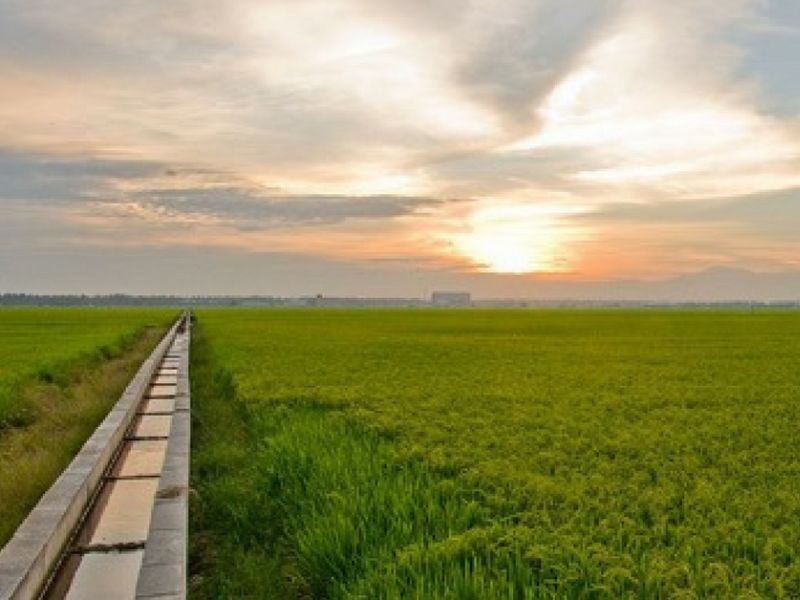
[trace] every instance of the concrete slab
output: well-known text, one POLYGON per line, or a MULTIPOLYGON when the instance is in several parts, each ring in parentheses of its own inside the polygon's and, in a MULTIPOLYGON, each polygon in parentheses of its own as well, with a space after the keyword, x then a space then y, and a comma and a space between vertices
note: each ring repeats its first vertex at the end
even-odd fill
POLYGON ((180 587, 177 582, 181 580, 185 580, 185 571, 180 565, 174 564, 149 564, 143 566, 141 572, 136 592, 136 598, 146 598, 170 595, 180 594, 180 587))
POLYGON ((112 474, 116 476, 127 477, 160 474, 163 466, 167 445, 167 440, 157 440, 153 441, 132 441, 126 445, 112 474))
POLYGON ((168 415, 141 415, 134 429, 134 436, 139 437, 165 437, 170 435, 172 416, 168 415))
POLYGON ((155 385, 151 386, 146 395, 147 398, 157 398, 174 397, 177 391, 175 385, 155 385))
POLYGON ((143 405, 140 412, 144 413, 157 412, 171 412, 175 410, 175 398, 154 398, 152 399, 147 399, 143 405))
POLYGON ((81 544, 116 544, 142 541, 146 539, 149 529, 152 506, 158 483, 156 479, 143 479, 139 480, 126 480, 109 482, 105 487, 98 502, 96 513, 90 516, 91 521, 87 538, 81 540, 81 544))
POLYGON ((22 598, 34 598, 47 574, 47 565, 43 548, 39 548, 41 551, 30 556, 26 553, 16 554, 15 549, 9 542, 4 549, 9 549, 9 552, 0 553, 0 593, 0 598, 7 600, 22 598))
MULTIPOLYGON (((184 497, 188 494, 188 488, 175 487, 174 495, 167 498, 157 498, 151 518, 150 527, 151 532, 168 530, 179 531, 185 530, 187 517, 187 504, 184 497)), ((162 490, 166 493, 173 494, 172 490, 162 490)))
POLYGON ((179 394, 175 396, 175 411, 186 411, 190 410, 190 399, 188 394, 179 394))
POLYGON ((135 592, 144 554, 143 549, 123 552, 89 553, 82 556, 73 577, 68 591, 65 596, 66 600, 130 600, 135 597, 135 592))
POLYGON ((181 536, 177 536, 173 530, 151 530, 147 543, 143 565, 154 564, 162 564, 181 563, 185 556, 187 540, 181 536))

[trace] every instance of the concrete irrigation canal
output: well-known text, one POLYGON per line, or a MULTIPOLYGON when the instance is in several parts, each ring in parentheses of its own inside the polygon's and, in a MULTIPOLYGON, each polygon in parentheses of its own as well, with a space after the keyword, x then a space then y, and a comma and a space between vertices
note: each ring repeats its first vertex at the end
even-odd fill
POLYGON ((50 599, 174 599, 186 597, 186 564, 190 430, 189 355, 191 319, 187 313, 179 318, 139 370, 115 405, 67 468, 44 495, 0 553, 0 600, 43 598, 50 599))

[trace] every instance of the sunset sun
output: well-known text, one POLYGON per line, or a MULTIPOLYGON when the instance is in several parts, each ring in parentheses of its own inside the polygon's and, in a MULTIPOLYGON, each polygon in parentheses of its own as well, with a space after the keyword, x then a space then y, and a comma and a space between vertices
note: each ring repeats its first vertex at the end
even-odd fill
POLYGON ((528 205, 489 206, 473 214, 469 221, 469 231, 456 235, 452 240, 454 250, 474 263, 482 270, 487 272, 519 274, 524 273, 564 271, 563 261, 569 240, 568 236, 558 223, 558 215, 552 211, 528 205))

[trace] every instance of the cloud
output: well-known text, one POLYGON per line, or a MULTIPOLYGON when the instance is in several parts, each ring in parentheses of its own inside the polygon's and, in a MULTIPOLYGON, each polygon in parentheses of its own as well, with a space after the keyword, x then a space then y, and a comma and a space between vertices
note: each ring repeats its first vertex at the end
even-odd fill
POLYGON ((401 2, 378 0, 231 1, 189 0, 161 3, 79 0, 72 2, 10 0, 0 5, 0 139, 0 201, 15 209, 15 230, 29 230, 31 252, 41 243, 148 245, 162 248, 196 244, 247 251, 272 248, 344 260, 475 269, 505 241, 511 254, 532 253, 537 240, 553 239, 551 255, 570 259, 527 261, 574 266, 573 276, 668 272, 738 261, 757 267, 789 264, 795 247, 795 190, 800 188, 800 130, 794 60, 796 2, 748 0, 599 0, 591 2, 536 0, 401 2), (480 246, 483 260, 453 242, 459 239, 480 246), (31 225, 34 220, 53 222, 53 230, 31 225))
POLYGON ((617 188, 628 185, 643 186, 676 198, 725 195, 791 187, 800 184, 800 140, 794 127, 762 113, 755 104, 750 84, 733 79, 738 53, 728 42, 723 32, 750 18, 754 3, 740 0, 715 3, 715 10, 698 13, 696 2, 659 3, 643 2, 625 14, 614 29, 597 43, 538 108, 543 124, 541 131, 509 147, 509 153, 570 148, 583 159, 583 169, 570 174, 575 181, 617 188))
POLYGON ((110 182, 117 180, 126 180, 150 177, 159 171, 159 166, 151 162, 101 159, 89 157, 49 155, 18 152, 0 148, 0 202, 4 200, 56 200, 88 198, 99 190, 107 188, 110 182))
POLYGON ((133 202, 140 209, 161 213, 166 219, 177 218, 191 219, 212 217, 223 224, 228 224, 240 229, 253 230, 263 228, 333 225, 356 219, 387 220, 414 214, 422 209, 440 206, 444 201, 434 198, 412 197, 385 195, 362 196, 320 195, 293 195, 271 196, 240 188, 227 188, 191 189, 153 189, 134 193, 124 198, 122 202, 133 202))
POLYGON ((747 223, 765 222, 782 223, 796 228, 800 223, 800 188, 737 196, 730 198, 696 199, 665 203, 647 203, 643 204, 623 203, 606 205, 594 211, 581 214, 579 218, 589 220, 614 220, 636 222, 706 222, 712 220, 735 220, 747 223))
POLYGON ((456 80, 467 92, 486 103, 500 114, 512 129, 530 128, 534 120, 534 109, 593 43, 615 15, 620 2, 613 0, 602 0, 590 3, 567 3, 555 1, 529 1, 508 0, 485 5, 473 4, 468 12, 469 16, 460 38, 467 48, 456 69, 456 80))
POLYGON ((130 213, 156 215, 171 224, 176 221, 217 223, 243 229, 332 225, 355 219, 389 220, 441 206, 445 200, 430 197, 382 195, 293 194, 249 184, 231 173, 180 166, 169 166, 152 162, 69 157, 0 150, 0 201, 43 201, 72 202, 91 201, 94 205, 109 208, 122 207, 130 213))

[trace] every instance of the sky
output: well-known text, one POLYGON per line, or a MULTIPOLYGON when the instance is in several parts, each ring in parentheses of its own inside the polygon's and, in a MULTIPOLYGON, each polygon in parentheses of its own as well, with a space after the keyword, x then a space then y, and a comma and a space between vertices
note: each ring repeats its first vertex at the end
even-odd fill
POLYGON ((597 296, 632 285, 639 295, 664 294, 664 281, 690 282, 707 273, 707 288, 725 274, 727 295, 754 296, 753 282, 771 282, 760 294, 796 297, 800 288, 800 5, 796 0, 492 0, 240 0, 108 1, 0 0, 0 292, 421 296, 435 289, 464 288, 479 296, 597 296))

